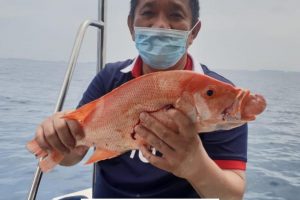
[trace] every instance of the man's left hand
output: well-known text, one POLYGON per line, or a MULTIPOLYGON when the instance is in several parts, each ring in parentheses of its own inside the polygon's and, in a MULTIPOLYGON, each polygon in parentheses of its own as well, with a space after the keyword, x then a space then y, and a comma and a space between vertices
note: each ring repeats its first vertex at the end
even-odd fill
POLYGON ((141 113, 140 118, 140 123, 135 127, 135 131, 148 145, 141 145, 140 149, 145 158, 152 164, 157 167, 172 173, 177 176, 186 179, 193 175, 193 164, 196 160, 201 158, 200 154, 204 149, 201 141, 196 130, 196 126, 192 119, 191 119, 183 112, 177 109, 170 109, 166 111, 159 111, 163 117, 155 118, 155 113, 152 114, 148 113, 141 113), (159 151, 163 156, 157 156, 152 154, 149 145, 159 151))

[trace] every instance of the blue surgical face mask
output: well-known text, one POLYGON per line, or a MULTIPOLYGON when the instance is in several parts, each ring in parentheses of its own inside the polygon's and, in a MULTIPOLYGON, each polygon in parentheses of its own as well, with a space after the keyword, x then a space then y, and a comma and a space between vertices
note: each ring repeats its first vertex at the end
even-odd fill
POLYGON ((143 61, 147 64, 152 68, 162 70, 167 69, 175 65, 182 57, 186 53, 187 47, 187 40, 189 35, 194 28, 197 24, 189 31, 178 30, 172 29, 154 28, 142 27, 134 27, 135 33, 135 39, 136 47, 143 61))

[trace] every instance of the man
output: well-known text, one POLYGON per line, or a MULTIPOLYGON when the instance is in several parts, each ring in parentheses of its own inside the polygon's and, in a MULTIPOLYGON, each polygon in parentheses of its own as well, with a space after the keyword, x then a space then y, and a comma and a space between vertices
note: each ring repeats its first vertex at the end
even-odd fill
MULTIPOLYGON (((145 146, 141 146, 139 151, 135 150, 113 159, 102 161, 96 164, 96 179, 94 185, 93 197, 98 198, 102 197, 106 198, 137 197, 153 198, 158 197, 182 198, 201 197, 227 199, 242 199, 245 188, 245 168, 247 148, 247 125, 228 131, 222 131, 198 135, 192 122, 181 110, 171 109, 166 112, 165 120, 158 121, 149 113, 141 113, 140 118, 141 123, 134 128, 136 133, 154 148, 150 150, 145 146)), ((199 20, 199 0, 131 0, 131 9, 128 19, 128 25, 132 38, 135 42, 139 55, 136 59, 107 64, 104 70, 96 76, 83 96, 79 107, 105 94, 124 83, 143 74, 164 70, 192 70, 203 73, 226 82, 229 81, 195 61, 193 57, 187 53, 187 49, 193 42, 202 26, 199 20)), ((37 129, 36 138, 40 146, 44 149, 54 148, 64 153, 66 158, 59 164, 69 166, 78 163, 86 153, 87 147, 81 155, 75 152, 76 138, 85 137, 81 128, 75 121, 66 121, 60 118, 65 112, 59 112, 46 119, 37 129)))

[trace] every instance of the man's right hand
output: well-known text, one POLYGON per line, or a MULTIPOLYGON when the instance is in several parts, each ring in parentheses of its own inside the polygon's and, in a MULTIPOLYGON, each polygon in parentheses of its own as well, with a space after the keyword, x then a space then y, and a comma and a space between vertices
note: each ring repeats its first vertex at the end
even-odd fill
POLYGON ((68 166, 73 165, 79 162, 83 157, 86 153, 89 147, 76 147, 76 141, 84 137, 84 132, 82 128, 79 123, 74 120, 66 120, 61 117, 71 111, 64 111, 62 112, 58 112, 47 118, 37 127, 35 139, 41 148, 45 151, 49 150, 54 149, 58 151, 64 155, 64 160, 59 164, 68 166))

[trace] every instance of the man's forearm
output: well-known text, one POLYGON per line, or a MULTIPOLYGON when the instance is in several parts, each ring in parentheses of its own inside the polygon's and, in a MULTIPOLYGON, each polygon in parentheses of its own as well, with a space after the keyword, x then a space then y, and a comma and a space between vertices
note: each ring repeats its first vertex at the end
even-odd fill
POLYGON ((245 179, 243 171, 233 170, 223 170, 218 167, 213 160, 212 161, 204 150, 199 154, 201 154, 202 158, 198 160, 192 168, 196 173, 192 173, 188 180, 197 192, 201 197, 212 198, 218 198, 226 200, 238 200, 242 199, 245 189, 245 179))

